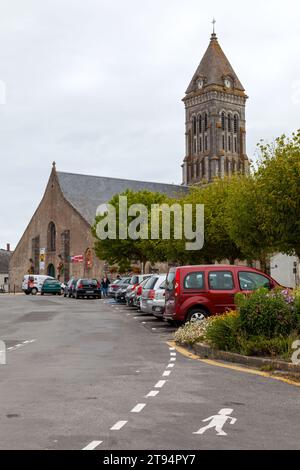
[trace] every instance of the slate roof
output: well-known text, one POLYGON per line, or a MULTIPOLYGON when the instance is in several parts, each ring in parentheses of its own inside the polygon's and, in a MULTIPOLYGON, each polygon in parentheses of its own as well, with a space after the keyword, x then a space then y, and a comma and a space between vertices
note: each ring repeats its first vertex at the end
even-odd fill
POLYGON ((131 189, 135 191, 146 190, 161 192, 170 196, 176 196, 176 194, 187 191, 187 187, 183 186, 162 183, 148 182, 96 176, 69 173, 61 172, 57 172, 58 181, 61 189, 64 196, 70 203, 83 217, 89 224, 93 224, 98 206, 106 203, 116 194, 123 192, 127 189, 131 189))
POLYGON ((201 77, 206 79, 205 86, 214 85, 224 86, 224 77, 228 76, 232 77, 234 84, 234 88, 243 92, 245 91, 241 83, 221 47, 215 34, 212 34, 210 43, 198 67, 186 92, 188 94, 196 90, 196 80, 201 77))
POLYGON ((9 262, 11 254, 12 253, 5 250, 0 249, 0 274, 8 274, 9 270, 9 262))

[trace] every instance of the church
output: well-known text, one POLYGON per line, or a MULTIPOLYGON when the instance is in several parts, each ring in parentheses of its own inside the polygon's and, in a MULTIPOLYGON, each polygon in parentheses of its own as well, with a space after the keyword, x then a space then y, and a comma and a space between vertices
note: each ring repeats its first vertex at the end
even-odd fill
MULTIPOLYGON (((128 189, 138 191, 144 189, 161 192, 174 197, 179 193, 185 191, 192 185, 210 182, 216 177, 230 176, 237 172, 246 174, 249 170, 249 163, 246 152, 246 130, 245 109, 247 96, 243 87, 221 47, 214 30, 207 49, 188 87, 183 100, 185 106, 186 118, 185 132, 186 152, 182 167, 183 178, 181 185, 166 184, 68 173, 58 171, 54 162, 46 189, 41 201, 11 257, 9 274, 10 289, 20 290, 23 276, 28 273, 54 276, 65 282, 72 277, 94 277, 99 279, 108 268, 107 264, 96 257, 93 249, 94 243, 91 228, 95 218, 97 207, 108 202, 112 196, 128 189)), ((150 264, 146 269, 151 270, 150 264)))

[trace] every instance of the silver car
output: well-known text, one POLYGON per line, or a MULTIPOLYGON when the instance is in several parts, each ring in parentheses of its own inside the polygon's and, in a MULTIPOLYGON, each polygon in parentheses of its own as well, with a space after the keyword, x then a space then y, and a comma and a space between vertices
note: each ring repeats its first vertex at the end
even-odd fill
POLYGON ((145 313, 152 314, 158 318, 162 318, 164 313, 165 305, 165 296, 166 278, 166 274, 161 274, 159 275, 153 275, 144 286, 143 289, 141 299, 141 311, 145 313))

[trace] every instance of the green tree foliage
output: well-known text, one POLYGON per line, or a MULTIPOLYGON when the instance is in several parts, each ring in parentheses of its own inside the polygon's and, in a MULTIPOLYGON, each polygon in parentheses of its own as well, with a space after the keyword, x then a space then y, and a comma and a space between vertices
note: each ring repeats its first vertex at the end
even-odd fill
POLYGON ((259 167, 255 176, 260 194, 264 205, 264 211, 262 215, 262 225, 270 241, 278 250, 288 254, 296 253, 300 259, 300 130, 289 138, 284 135, 276 140, 274 144, 260 144, 261 160, 259 167))

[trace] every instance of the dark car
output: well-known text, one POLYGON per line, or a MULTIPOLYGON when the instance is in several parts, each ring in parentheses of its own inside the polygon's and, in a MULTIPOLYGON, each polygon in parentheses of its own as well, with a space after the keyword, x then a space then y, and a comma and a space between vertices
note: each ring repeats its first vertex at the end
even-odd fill
POLYGON ((87 297, 85 298, 96 298, 100 299, 101 297, 101 287, 99 282, 95 279, 79 279, 76 284, 73 295, 76 299, 87 297))
POLYGON ((77 282, 77 279, 71 279, 67 284, 64 290, 64 297, 68 297, 70 298, 74 296, 74 293, 77 282))
POLYGON ((195 321, 203 319, 209 316, 221 314, 232 309, 236 309, 235 302, 235 295, 240 292, 250 293, 259 288, 263 287, 271 290, 280 286, 277 282, 266 274, 255 269, 244 266, 222 265, 202 265, 198 266, 190 266, 171 268, 167 276, 166 290, 165 294, 166 300, 164 319, 178 322, 195 321))
POLYGON ((129 278, 123 278, 121 283, 118 284, 118 287, 115 292, 114 297, 117 302, 125 302, 125 298, 127 289, 130 284, 131 278, 132 277, 127 277, 129 278))
POLYGON ((56 295, 61 295, 62 293, 62 288, 61 284, 58 280, 54 279, 46 279, 43 284, 41 290, 41 295, 47 294, 56 295))

